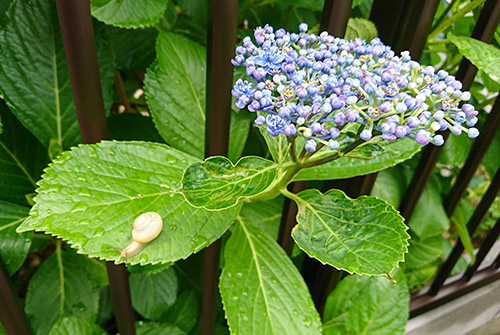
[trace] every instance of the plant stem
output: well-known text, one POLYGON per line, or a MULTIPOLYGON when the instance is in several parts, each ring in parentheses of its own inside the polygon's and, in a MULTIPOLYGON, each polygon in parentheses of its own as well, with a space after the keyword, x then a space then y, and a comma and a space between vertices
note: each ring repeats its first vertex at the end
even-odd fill
POLYGON ((457 11, 456 13, 436 27, 428 36, 428 40, 434 40, 439 34, 445 30, 454 23, 463 17, 469 12, 483 3, 483 0, 473 0, 457 11))
POLYGON ((451 2, 445 9, 441 15, 436 21, 432 28, 432 30, 435 30, 441 23, 448 14, 455 4, 456 4, 457 0, 452 0, 451 2))
POLYGON ((126 93, 122 78, 119 72, 120 71, 115 71, 114 81, 116 86, 119 97, 127 113, 134 113, 131 106, 127 96, 126 93))
POLYGON ((289 140, 289 141, 291 145, 289 151, 290 151, 290 155, 291 159, 293 162, 297 162, 298 161, 296 151, 296 138, 293 138, 293 140, 289 140))
POLYGON ((339 158, 343 156, 353 150, 361 144, 365 142, 365 141, 361 139, 357 139, 342 150, 330 156, 329 156, 315 160, 306 162, 301 165, 301 168, 306 168, 324 164, 339 158))

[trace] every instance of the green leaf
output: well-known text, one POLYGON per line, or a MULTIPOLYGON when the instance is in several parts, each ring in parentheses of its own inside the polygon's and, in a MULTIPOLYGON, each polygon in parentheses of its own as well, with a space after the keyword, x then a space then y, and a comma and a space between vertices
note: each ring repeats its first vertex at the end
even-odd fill
MULTIPOLYGON (((60 30, 55 1, 33 0, 31 1, 14 1, 8 10, 3 28, 0 32, 0 88, 8 105, 16 116, 40 141, 44 146, 48 146, 51 138, 56 139, 63 148, 67 148, 81 141, 67 64, 60 30)), ((115 68, 113 52, 105 38, 104 32, 100 25, 96 25, 95 29, 97 53, 102 86, 106 104, 109 108, 112 98, 112 88, 115 68)))
POLYGON ((285 160, 289 157, 289 148, 290 144, 289 144, 286 136, 282 134, 278 135, 279 136, 274 137, 267 132, 265 128, 259 126, 259 130, 265 141, 268 147, 270 153, 274 161, 277 163, 283 162, 285 160))
POLYGON ((471 257, 471 264, 475 263, 475 259, 474 248, 472 244, 471 237, 467 228, 467 222, 466 220, 462 220, 458 217, 456 216, 452 216, 452 219, 456 229, 458 235, 462 244, 471 257))
POLYGON ((396 208, 398 208, 407 186, 405 175, 403 170, 399 166, 395 166, 395 167, 381 171, 378 175, 375 182, 371 195, 385 200, 389 203, 396 208))
POLYGON ((199 306, 197 297, 196 293, 192 290, 188 290, 181 293, 177 298, 175 302, 168 310, 163 320, 177 327, 186 332, 190 332, 196 324, 197 322, 199 311, 199 306))
POLYGON ((305 169, 299 172, 295 180, 319 180, 342 179, 368 174, 382 170, 400 163, 412 157, 420 150, 422 146, 409 138, 402 139, 391 142, 382 142, 378 144, 379 150, 375 152, 371 146, 363 146, 356 150, 358 157, 346 156, 340 158, 329 163, 314 167, 305 169), (360 158, 363 151, 369 151, 370 159, 360 158))
POLYGON ((439 188, 439 181, 435 178, 431 178, 417 204, 409 222, 409 225, 413 232, 421 239, 425 239, 429 237, 439 235, 449 229, 449 220, 442 201, 439 188))
POLYGON ((224 255, 225 263, 219 285, 226 316, 232 334, 248 335, 259 334, 265 335, 270 334, 320 334, 320 321, 302 277, 286 254, 277 243, 259 229, 244 223, 240 220, 225 247, 224 255))
POLYGON ((469 138, 466 136, 449 136, 444 145, 442 153, 439 158, 439 163, 447 165, 451 165, 457 167, 464 163, 467 158, 473 144, 474 140, 469 138))
POLYGON ((478 40, 469 37, 457 36, 450 33, 447 36, 450 41, 456 45, 460 53, 479 69, 487 73, 496 77, 500 77, 500 64, 498 61, 500 58, 500 49, 478 40))
POLYGON ((171 267, 167 269, 153 274, 145 273, 132 273, 129 278, 132 303, 134 309, 147 319, 155 320, 159 320, 168 308, 176 301, 178 283, 176 273, 171 267))
POLYGON ((50 331, 49 335, 69 335, 67 334, 76 335, 105 335, 109 334, 93 322, 89 320, 78 317, 72 316, 74 317, 66 317, 60 318, 54 326, 50 331))
POLYGON ((238 218, 246 224, 256 226, 268 234, 273 239, 277 241, 283 208, 284 200, 283 195, 271 200, 246 203, 243 204, 241 211, 238 218))
POLYGON ((182 181, 182 190, 188 202, 194 206, 210 209, 221 209, 230 207, 235 205, 241 200, 249 198, 258 194, 265 190, 277 177, 277 165, 272 162, 262 158, 254 156, 247 156, 242 158, 234 166, 228 158, 220 156, 207 158, 203 163, 195 163, 191 165, 185 170, 182 181))
POLYGON ((204 47, 178 34, 167 32, 161 32, 158 37, 156 46, 157 60, 147 71, 145 82, 146 97, 156 126, 161 136, 172 146, 202 159, 204 151, 205 107, 205 95, 206 51, 204 47))
POLYGON ((188 334, 177 327, 164 323, 139 321, 135 323, 136 331, 136 335, 186 335, 188 334))
POLYGON ((378 32, 376 27, 374 23, 366 19, 362 18, 349 18, 347 26, 345 36, 345 40, 354 40, 355 38, 359 38, 363 39, 368 42, 369 42, 374 38, 378 36, 378 32))
POLYGON ((411 290, 419 289, 432 278, 437 271, 438 266, 433 264, 427 264, 422 267, 413 269, 406 269, 405 267, 404 274, 405 278, 408 288, 411 290))
POLYGON ((0 257, 5 265, 9 275, 13 275, 22 265, 29 251, 33 236, 32 232, 19 234, 15 230, 28 214, 29 208, 2 201, 0 201, 0 257))
POLYGON ((500 166, 500 130, 496 135, 491 144, 483 160, 484 166, 490 177, 492 178, 500 166))
POLYGON ((410 244, 408 248, 408 252, 405 258, 405 269, 417 269, 422 267, 440 258, 440 256, 444 253, 443 242, 444 238, 440 235, 436 235, 427 238, 423 240, 420 240, 416 237, 412 237, 410 240, 410 244))
POLYGON ((410 298, 406 284, 402 276, 395 276, 398 282, 393 282, 385 278, 358 276, 349 276, 342 280, 332 293, 328 296, 325 307, 323 321, 323 335, 344 335, 377 334, 403 335, 409 315, 408 309, 410 298))
POLYGON ((158 30, 153 28, 143 29, 137 29, 133 30, 107 26, 106 29, 116 56, 117 69, 125 71, 145 70, 154 60, 156 55, 155 48, 156 39, 158 35, 158 30))
POLYGON ((92 278, 90 273, 84 265, 85 263, 84 257, 71 252, 62 252, 59 247, 53 255, 45 261, 42 265, 35 273, 29 283, 26 299, 25 311, 30 319, 31 326, 36 330, 36 334, 47 334, 52 327, 61 316, 72 316, 90 319, 96 317, 98 310, 98 290, 92 278))
POLYGON ((167 7, 168 1, 166 0, 145 0, 140 2, 132 0, 93 0, 91 3, 91 7, 92 15, 99 20, 107 24, 124 28, 142 28, 156 24, 159 21, 167 7))
POLYGON ((393 207, 383 200, 374 197, 362 196, 356 199, 349 198, 341 190, 331 190, 324 194, 315 189, 310 189, 293 196, 298 205, 297 224, 292 231, 292 236, 300 248, 308 254, 322 262, 351 273, 374 275, 387 275, 402 261, 407 250, 409 236, 403 219, 393 207))
POLYGON ((250 124, 253 119, 253 115, 244 111, 236 111, 232 110, 231 116, 230 127, 230 132, 228 150, 228 158, 232 161, 237 161, 241 156, 245 146, 247 138, 249 134, 250 128, 250 124))
POLYGON ((130 264, 147 264, 166 263, 187 257, 209 245, 223 234, 233 221, 239 210, 238 206, 226 211, 212 212, 190 206, 179 192, 182 173, 188 165, 195 162, 195 158, 164 145, 146 142, 115 142, 105 141, 95 145, 82 145, 66 152, 46 170, 37 192, 36 203, 30 213, 30 217, 21 225, 18 231, 37 230, 61 237, 66 240, 81 253, 117 262, 124 260, 119 251, 109 248, 114 247, 125 248, 132 240, 131 236, 133 220, 143 212, 156 211, 161 215, 164 221, 164 226, 160 235, 152 241, 135 256, 127 258, 130 264))
POLYGON ((179 4, 183 11, 196 22, 206 25, 207 19, 208 4, 208 0, 199 0, 195 1, 189 0, 179 0, 179 4))
POLYGON ((148 117, 137 114, 121 113, 123 114, 113 115, 107 118, 107 124, 111 139, 120 140, 140 140, 164 143, 163 138, 158 134, 151 117, 148 117))
POLYGON ((320 11, 323 9, 324 4, 324 0, 276 0, 277 3, 294 6, 304 8, 320 11))
POLYGON ((3 101, 0 101, 0 114, 4 127, 4 131, 0 136, 0 190, 0 200, 6 201, 23 205, 28 205, 25 195, 33 192, 36 187, 35 183, 41 174, 48 161, 47 151, 28 130, 27 131, 11 113, 3 101))

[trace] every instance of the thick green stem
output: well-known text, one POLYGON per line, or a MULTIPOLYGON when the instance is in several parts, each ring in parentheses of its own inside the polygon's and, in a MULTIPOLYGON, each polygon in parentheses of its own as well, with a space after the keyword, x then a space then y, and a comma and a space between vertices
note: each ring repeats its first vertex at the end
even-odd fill
POLYGON ((260 194, 247 200, 247 201, 252 202, 259 201, 263 201, 272 199, 276 197, 281 193, 281 189, 286 188, 288 184, 289 184, 302 168, 302 164, 298 163, 297 164, 291 165, 285 172, 279 181, 274 184, 267 190, 260 194))

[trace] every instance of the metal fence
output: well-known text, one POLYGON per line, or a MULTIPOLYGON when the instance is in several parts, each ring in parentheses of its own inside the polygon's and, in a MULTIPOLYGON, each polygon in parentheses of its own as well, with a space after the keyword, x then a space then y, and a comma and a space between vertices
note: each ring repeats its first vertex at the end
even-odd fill
MULTIPOLYGON (((93 143, 108 138, 89 4, 89 0, 57 0, 58 12, 83 143, 93 143)), ((211 0, 209 4, 207 37, 206 156, 227 155, 233 70, 230 60, 233 56, 237 30, 238 0, 211 0)), ((439 0, 374 0, 370 18, 378 27, 380 39, 396 51, 409 50, 413 59, 419 59, 422 54, 426 40, 439 4, 439 0)), ((477 254, 476 262, 467 269, 464 274, 449 278, 450 272, 465 248, 459 240, 438 272, 429 288, 423 290, 411 298, 411 316, 415 316, 500 278, 500 254, 489 266, 481 263, 500 234, 500 219, 483 242, 477 254)), ((445 206, 448 216, 452 215, 500 126, 500 99, 497 99, 469 156, 446 200, 445 206)), ((107 269, 116 321, 121 335, 135 334, 134 315, 131 303, 126 267, 107 262, 107 269)), ((220 243, 216 242, 204 251, 204 275, 201 323, 201 333, 205 335, 214 334, 216 293, 219 270, 220 243)), ((443 147, 428 146, 423 153, 399 209, 410 226, 412 213, 430 178, 443 147)), ((8 334, 30 334, 32 331, 5 270, 0 269, 0 295, 3 301, 0 305, 0 319, 8 334)), ((314 259, 306 258, 303 265, 302 272, 317 308, 321 311, 327 296, 339 279, 339 272, 331 267, 322 265, 314 259)), ((340 37, 344 35, 353 0, 325 0, 320 29, 340 37)), ((486 0, 471 36, 485 42, 490 41, 500 20, 500 0, 486 0)), ((334 187, 341 188, 351 197, 370 193, 377 177, 377 173, 347 180, 324 182, 325 189, 334 187)), ((470 234, 474 234, 500 189, 500 174, 499 170, 467 225, 470 234)), ((295 224, 296 207, 294 202, 285 201, 280 229, 279 242, 289 255, 294 245, 289 232, 295 224)), ((463 84, 465 90, 470 88, 477 70, 471 63, 464 59, 461 63, 456 76, 463 84)), ((308 187, 307 182, 295 182, 290 187, 294 193, 308 187)))

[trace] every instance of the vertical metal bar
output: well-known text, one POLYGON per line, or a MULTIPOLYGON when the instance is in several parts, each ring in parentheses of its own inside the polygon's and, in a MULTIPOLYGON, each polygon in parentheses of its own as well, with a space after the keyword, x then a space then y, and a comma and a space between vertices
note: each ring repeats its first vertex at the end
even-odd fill
POLYGON ((498 219, 494 227, 490 231, 482 243, 480 248, 476 256, 475 263, 470 266, 469 267, 464 274, 463 279, 468 282, 475 273, 490 250, 497 240, 500 234, 500 219, 498 219))
MULTIPOLYGON (((405 194, 400 205, 399 210, 408 223, 417 203, 421 196, 438 160, 443 147, 429 146, 424 149, 415 173, 405 194)), ((480 14, 480 19, 473 32, 472 37, 479 39, 485 42, 490 41, 498 24, 500 8, 499 2, 494 0, 488 0, 480 14)), ((464 90, 468 90, 471 87, 476 71, 470 68, 474 66, 469 62, 463 61, 460 65, 456 78, 462 81, 464 90)), ((449 136, 449 132, 448 131, 441 133, 445 139, 449 136)))
MULTIPOLYGON (((108 134, 101 86, 98 68, 94 35, 90 10, 90 3, 86 0, 57 0, 57 7, 72 88, 83 143, 90 144, 108 138, 108 134)), ((112 295, 112 299, 119 331, 124 335, 135 335, 134 316, 131 304, 127 272, 125 266, 116 266, 108 261, 106 265, 112 295)))
MULTIPOLYGON (((236 40, 238 5, 239 1, 223 0, 208 1, 207 30, 207 67, 206 116, 205 151, 205 156, 222 155, 227 156, 231 107, 231 98, 230 94, 233 78, 233 68, 230 61, 234 54, 234 47, 236 40)), ((220 241, 216 241, 204 251, 203 290, 201 324, 201 335, 214 335, 215 329, 217 284, 219 271, 220 241)))
MULTIPOLYGON (((296 225, 297 205, 295 202, 287 198, 286 199, 283 208, 278 239, 278 242, 287 254, 290 256, 292 253, 294 242, 291 236, 292 228, 296 225)), ((295 182, 290 185, 289 188, 293 193, 298 193, 303 190, 307 189, 308 185, 308 181, 298 181, 300 182, 295 182)))
POLYGON ((322 18, 320 26, 320 31, 328 31, 328 33, 336 37, 343 37, 345 33, 352 6, 353 0, 325 0, 322 14, 322 18))
POLYGON ((399 19, 404 16, 404 11, 405 5, 408 0, 374 0, 372 6, 369 19, 375 23, 380 37, 383 42, 388 45, 393 45, 394 40, 396 33, 400 27, 398 23, 399 19))
MULTIPOLYGON (((498 169, 487 191, 468 222, 467 227, 470 235, 472 236, 479 225, 484 218, 500 190, 500 169, 498 169)), ((441 267, 430 287, 428 293, 430 295, 436 295, 444 282, 451 272, 454 266, 460 257, 464 249, 464 247, 460 240, 459 240, 446 260, 441 267)))
POLYGON ((19 302, 17 295, 1 258, 0 259, 0 321, 8 335, 25 334, 29 335, 33 333, 27 318, 19 302))

